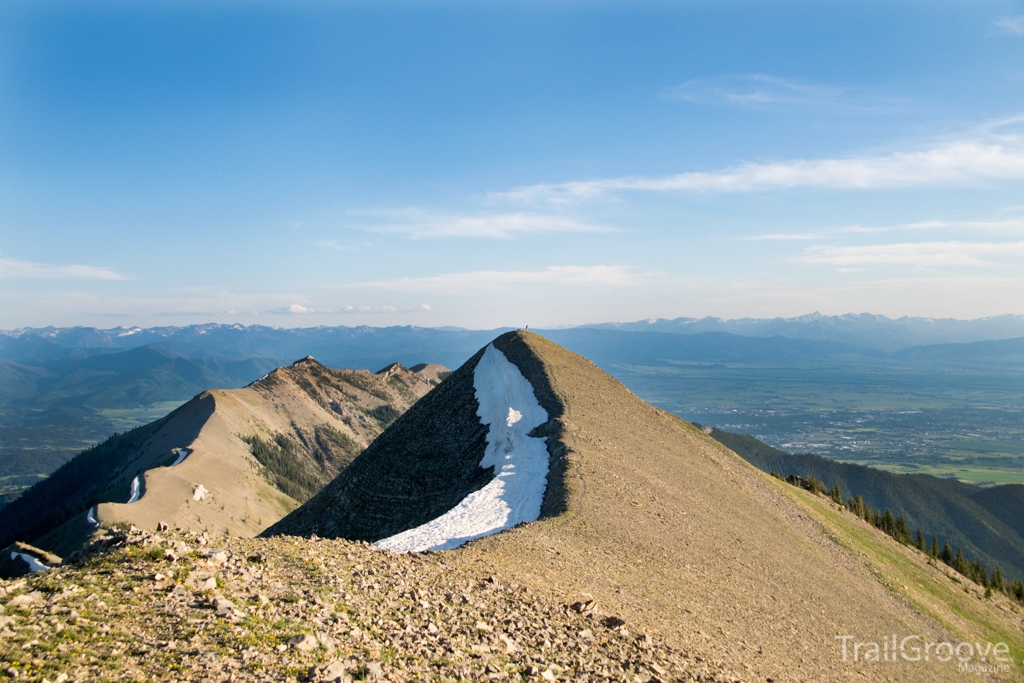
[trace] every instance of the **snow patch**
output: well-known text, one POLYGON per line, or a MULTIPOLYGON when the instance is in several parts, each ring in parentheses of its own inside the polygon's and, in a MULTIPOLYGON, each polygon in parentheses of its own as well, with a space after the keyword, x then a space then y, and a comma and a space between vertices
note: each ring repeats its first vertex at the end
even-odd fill
POLYGON ((177 455, 177 459, 171 464, 171 468, 178 465, 185 460, 186 457, 191 454, 192 450, 185 448, 172 449, 177 455))
POLYGON ((130 497, 126 504, 131 504, 139 500, 141 493, 141 485, 140 476, 137 476, 132 480, 130 493, 130 497))
POLYGON ((524 522, 539 519, 549 466, 546 438, 528 437, 531 431, 548 420, 548 414, 538 403, 532 386, 515 365, 492 345, 488 345, 474 372, 474 388, 479 407, 477 412, 482 424, 489 426, 485 453, 480 463, 481 468, 494 467, 496 477, 481 489, 468 495, 454 508, 425 524, 378 541, 377 546, 399 552, 454 549, 471 540, 496 533, 524 522))
POLYGON ((96 510, 96 506, 92 506, 89 510, 87 514, 87 522, 95 527, 99 527, 99 523, 95 516, 96 510))
POLYGON ((48 570, 50 567, 42 563, 36 558, 30 555, 24 553, 20 553, 12 551, 11 554, 11 561, 20 558, 26 562, 31 572, 36 572, 48 570))

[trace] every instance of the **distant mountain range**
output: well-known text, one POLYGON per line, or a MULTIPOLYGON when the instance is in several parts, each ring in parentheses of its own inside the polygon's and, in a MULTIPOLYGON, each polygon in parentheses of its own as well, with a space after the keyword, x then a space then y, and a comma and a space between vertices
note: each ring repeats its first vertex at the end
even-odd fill
POLYGON ((287 362, 310 355, 332 367, 379 368, 391 362, 413 365, 427 358, 445 365, 457 366, 498 331, 479 331, 454 328, 426 328, 407 326, 378 328, 365 326, 345 327, 280 328, 258 325, 244 326, 211 323, 181 327, 129 328, 100 329, 87 327, 56 328, 24 328, 0 332, 0 359, 27 365, 36 365, 55 360, 76 359, 154 345, 173 355, 189 358, 215 358, 229 360, 261 358, 287 362))
POLYGON ((704 332, 723 332, 736 335, 756 337, 780 336, 795 339, 838 342, 862 347, 893 351, 911 346, 1007 339, 1024 336, 1024 315, 1002 315, 970 320, 943 318, 902 317, 895 319, 869 313, 828 316, 816 313, 797 317, 762 319, 757 318, 725 319, 714 317, 697 318, 653 319, 622 323, 605 323, 583 326, 593 328, 640 332, 664 332, 676 334, 696 334, 704 332))

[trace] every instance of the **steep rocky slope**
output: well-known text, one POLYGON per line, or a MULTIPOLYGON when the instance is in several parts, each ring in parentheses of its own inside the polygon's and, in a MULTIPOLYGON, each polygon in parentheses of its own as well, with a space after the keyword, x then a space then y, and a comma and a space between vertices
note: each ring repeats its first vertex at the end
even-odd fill
MULTIPOLYGON (((907 563, 951 596, 952 581, 908 548, 890 549, 891 540, 852 518, 841 525, 827 511, 793 498, 782 486, 694 427, 645 403, 591 363, 534 334, 509 333, 493 343, 526 376, 550 419, 531 434, 546 437, 551 462, 540 520, 473 542, 445 556, 455 571, 496 573, 541 592, 555 586, 570 594, 588 594, 630 623, 663 634, 668 644, 715 659, 755 680, 832 679, 861 675, 876 679, 936 681, 959 678, 955 662, 844 662, 837 635, 878 642, 887 634, 916 635, 932 643, 999 634, 1020 654, 1020 616, 1004 605, 1005 614, 983 612, 996 626, 979 630, 980 611, 969 619, 938 601, 927 605, 884 580, 890 565, 907 563), (866 540, 872 554, 854 546, 866 540)), ((483 350, 400 419, 331 484, 264 534, 318 535, 375 541, 425 523, 489 484, 496 472, 480 467, 486 431, 480 424, 471 378, 483 350)))
POLYGON ((80 455, 3 510, 0 518, 5 540, 37 539, 35 544, 63 555, 80 546, 96 530, 121 521, 153 529, 159 523, 219 535, 252 536, 291 510, 333 478, 399 415, 436 385, 448 371, 439 365, 423 365, 410 370, 394 364, 378 372, 331 370, 308 357, 288 367, 278 369, 243 389, 206 391, 165 418, 125 434, 80 455))

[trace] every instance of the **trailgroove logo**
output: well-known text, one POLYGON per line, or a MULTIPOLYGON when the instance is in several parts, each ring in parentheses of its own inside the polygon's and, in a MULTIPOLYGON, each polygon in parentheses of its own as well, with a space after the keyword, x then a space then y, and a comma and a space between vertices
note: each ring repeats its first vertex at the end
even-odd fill
POLYGON ((850 635, 834 636, 841 644, 842 661, 863 662, 932 662, 956 662, 960 672, 981 674, 996 673, 1010 673, 1009 665, 1013 660, 1009 653, 1009 646, 1004 642, 932 642, 914 634, 900 639, 897 635, 886 636, 880 641, 859 641, 850 635))

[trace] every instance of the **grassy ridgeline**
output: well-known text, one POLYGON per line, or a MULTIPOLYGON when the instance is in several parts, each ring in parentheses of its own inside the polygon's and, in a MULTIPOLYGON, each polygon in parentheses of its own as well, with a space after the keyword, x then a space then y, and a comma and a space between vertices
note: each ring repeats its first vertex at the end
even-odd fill
POLYGON ((955 548, 960 547, 966 556, 1000 566, 1005 574, 1022 580, 1024 575, 1024 485, 1006 485, 983 489, 951 479, 942 479, 928 475, 895 474, 861 465, 837 462, 812 454, 790 454, 767 445, 751 436, 732 433, 713 428, 710 435, 759 469, 768 472, 775 471, 784 478, 790 475, 817 478, 830 488, 837 483, 845 496, 861 496, 875 510, 891 509, 894 515, 905 517, 910 528, 922 528, 929 539, 933 536, 947 540, 955 548))

